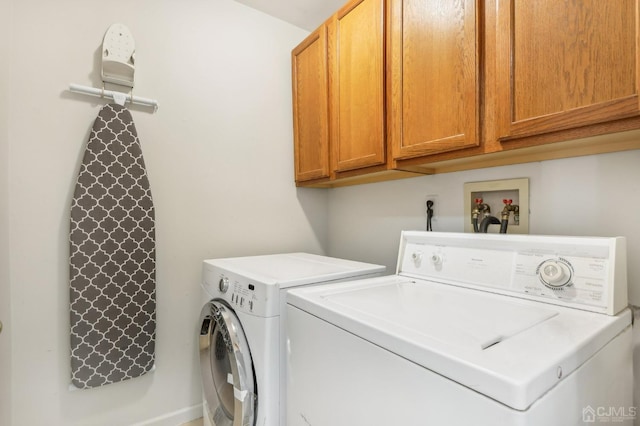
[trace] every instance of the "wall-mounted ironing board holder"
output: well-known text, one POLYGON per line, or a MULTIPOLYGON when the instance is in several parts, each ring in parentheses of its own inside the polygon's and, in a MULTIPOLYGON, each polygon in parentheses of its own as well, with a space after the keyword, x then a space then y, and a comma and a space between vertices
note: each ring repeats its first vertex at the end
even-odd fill
POLYGON ((108 29, 103 38, 101 76, 103 83, 102 88, 89 87, 71 83, 68 89, 72 92, 85 94, 110 99, 122 106, 127 102, 134 104, 153 107, 155 112, 159 105, 156 100, 135 96, 131 94, 114 90, 105 90, 105 84, 113 84, 125 87, 131 93, 134 86, 135 66, 135 43, 132 34, 127 27, 122 24, 113 24, 108 29))
POLYGON ((111 83, 131 88, 134 88, 135 60, 135 44, 133 36, 127 27, 121 24, 113 24, 108 29, 104 37, 102 47, 102 66, 101 75, 104 83, 111 83))
POLYGON ((126 102, 138 105, 153 107, 155 112, 158 108, 158 101, 156 100, 132 95, 120 92, 80 85, 72 83, 69 86, 69 91, 113 100, 117 102, 117 97, 124 96, 124 102, 126 102))

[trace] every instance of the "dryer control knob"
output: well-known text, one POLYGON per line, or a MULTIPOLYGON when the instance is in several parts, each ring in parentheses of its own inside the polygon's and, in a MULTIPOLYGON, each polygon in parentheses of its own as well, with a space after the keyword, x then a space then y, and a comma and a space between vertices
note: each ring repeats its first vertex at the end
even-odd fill
POLYGON ((229 283, 228 278, 224 277, 222 277, 219 281, 219 289, 221 293, 226 293, 229 287, 229 283))
POLYGON ((559 258, 557 259, 550 259, 543 262, 538 266, 538 272, 540 280, 545 286, 554 290, 559 290, 569 285, 573 276, 573 270, 570 264, 564 259, 559 258))

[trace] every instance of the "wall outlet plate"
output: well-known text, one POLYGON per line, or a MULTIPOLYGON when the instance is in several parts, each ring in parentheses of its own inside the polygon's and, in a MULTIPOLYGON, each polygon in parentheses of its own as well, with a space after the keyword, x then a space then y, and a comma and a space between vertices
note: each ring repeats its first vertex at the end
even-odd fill
MULTIPOLYGON (((515 205, 519 205, 519 224, 514 224, 514 215, 511 213, 507 230, 507 233, 516 234, 529 234, 529 178, 513 179, 464 183, 464 232, 473 232, 473 227, 471 213, 474 206, 476 198, 482 198, 483 202, 489 205, 491 209, 491 215, 501 219, 500 214, 504 206, 503 199, 511 199, 515 205)), ((498 233, 501 226, 493 225, 488 228, 488 233, 498 233)))

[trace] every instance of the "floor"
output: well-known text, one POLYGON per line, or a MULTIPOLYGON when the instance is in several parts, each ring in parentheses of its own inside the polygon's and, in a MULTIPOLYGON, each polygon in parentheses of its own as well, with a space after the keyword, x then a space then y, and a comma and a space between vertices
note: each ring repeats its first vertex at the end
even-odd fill
POLYGON ((182 426, 203 426, 203 420, 204 419, 200 418, 181 425, 182 426))

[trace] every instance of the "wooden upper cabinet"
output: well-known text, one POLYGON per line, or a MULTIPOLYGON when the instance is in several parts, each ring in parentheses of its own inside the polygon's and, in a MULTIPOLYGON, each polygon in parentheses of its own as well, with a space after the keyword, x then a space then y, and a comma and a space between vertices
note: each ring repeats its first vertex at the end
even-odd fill
POLYGON ((403 159, 476 146, 479 142, 479 86, 478 13, 475 0, 390 0, 390 120, 390 134, 394 159, 403 159))
POLYGON ((497 12, 496 52, 497 104, 497 135, 502 141, 618 120, 639 115, 638 85, 638 35, 637 0, 588 0, 574 1, 543 0, 529 1, 499 0, 497 12))
POLYGON ((297 182, 326 178, 330 177, 329 156, 328 90, 327 51, 327 43, 326 26, 321 26, 292 51, 292 89, 294 128, 294 148, 295 178, 297 182))
POLYGON ((414 176, 420 173, 435 173, 640 148, 639 137, 624 138, 627 130, 640 134, 640 0, 351 0, 292 51, 295 164, 296 184, 328 187, 414 176))
POLYGON ((384 0, 354 0, 347 4, 328 21, 330 109, 330 122, 332 146, 332 166, 334 171, 340 172, 386 164, 385 109, 384 71, 385 67, 384 34, 384 0))

